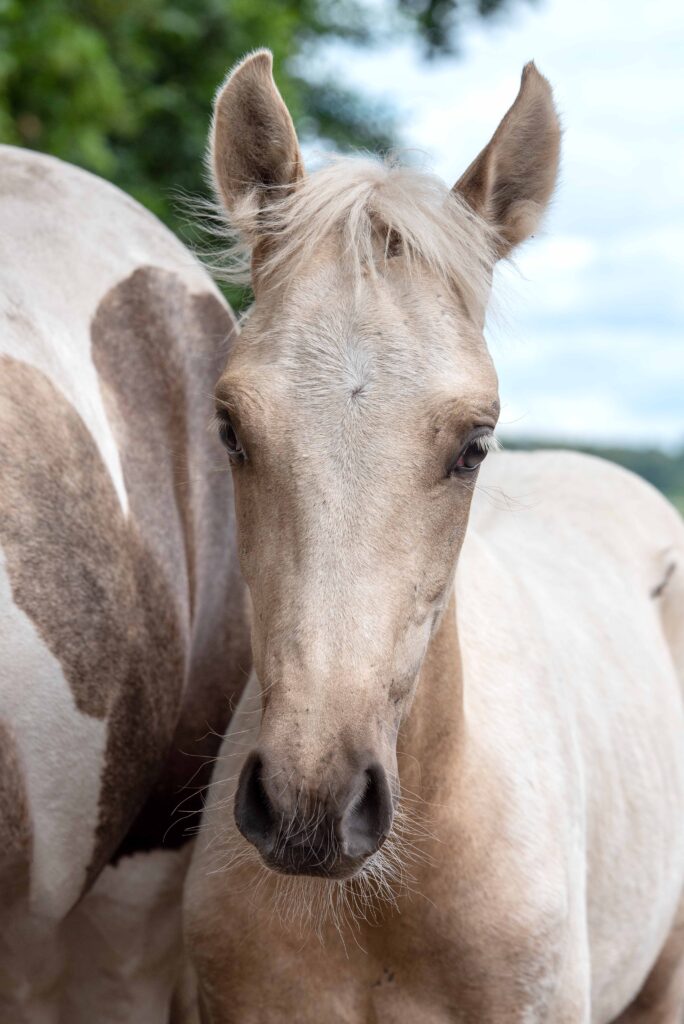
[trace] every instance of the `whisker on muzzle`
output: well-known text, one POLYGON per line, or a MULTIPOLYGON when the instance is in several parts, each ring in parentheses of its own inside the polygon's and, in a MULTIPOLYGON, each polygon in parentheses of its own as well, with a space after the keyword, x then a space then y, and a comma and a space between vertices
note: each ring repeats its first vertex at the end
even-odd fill
MULTIPOLYGON (((230 874, 234 879, 234 892, 244 894, 252 904, 266 910, 285 927, 296 930, 301 936, 314 935, 322 942, 331 931, 337 933, 343 944, 350 940, 357 943, 361 924, 377 925, 388 913, 396 912, 400 898, 421 896, 416 869, 430 867, 432 860, 425 847, 437 839, 428 825, 426 816, 415 806, 407 807, 401 800, 396 806, 390 831, 382 847, 369 856, 355 875, 345 878, 335 878, 280 874, 265 865, 256 848, 239 833, 231 820, 212 837, 212 864, 207 874, 230 874)), ((299 793, 298 800, 299 815, 296 822, 290 818, 278 839, 279 843, 298 843, 309 846, 319 862, 324 863, 335 856, 337 843, 332 822, 324 823, 320 808, 306 808, 299 793), (320 828, 325 823, 325 845, 320 847, 320 828)), ((410 804, 419 802, 410 797, 410 804)))

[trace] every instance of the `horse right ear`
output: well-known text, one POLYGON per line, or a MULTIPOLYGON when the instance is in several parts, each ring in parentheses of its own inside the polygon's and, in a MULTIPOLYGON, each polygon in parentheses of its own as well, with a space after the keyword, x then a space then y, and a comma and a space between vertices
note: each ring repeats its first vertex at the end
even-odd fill
POLYGON ((523 69, 519 94, 488 144, 455 185, 453 190, 462 196, 476 212, 489 222, 495 232, 497 255, 503 257, 533 233, 545 212, 556 182, 559 160, 561 131, 549 83, 538 71, 532 62, 523 69))
POLYGON ((248 56, 231 71, 216 97, 210 137, 210 163, 217 192, 230 213, 234 213, 243 199, 255 199, 258 205, 272 197, 268 195, 272 189, 292 185, 303 176, 303 163, 292 119, 273 79, 271 51, 261 49, 248 56))

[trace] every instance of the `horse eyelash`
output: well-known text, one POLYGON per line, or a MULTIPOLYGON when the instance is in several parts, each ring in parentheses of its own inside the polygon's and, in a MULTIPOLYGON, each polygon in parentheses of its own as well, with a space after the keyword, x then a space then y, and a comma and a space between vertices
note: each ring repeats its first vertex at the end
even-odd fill
POLYGON ((498 437, 493 433, 483 433, 474 438, 472 443, 474 443, 480 450, 485 452, 498 451, 502 450, 503 446, 498 437))

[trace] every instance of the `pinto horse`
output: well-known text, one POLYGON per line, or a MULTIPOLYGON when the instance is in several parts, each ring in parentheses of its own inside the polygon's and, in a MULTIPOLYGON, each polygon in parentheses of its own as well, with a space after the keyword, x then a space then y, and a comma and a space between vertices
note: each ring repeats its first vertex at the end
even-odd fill
POLYGON ((0 741, 0 1020, 5 1024, 166 1024, 181 967, 180 897, 188 854, 184 827, 171 823, 174 806, 188 797, 183 810, 193 811, 192 790, 184 789, 200 765, 197 786, 229 717, 229 700, 243 685, 251 667, 243 590, 233 540, 231 484, 219 442, 207 428, 212 416, 211 394, 234 334, 234 319, 206 274, 174 237, 138 204, 95 177, 46 156, 0 146, 0 741))
POLYGON ((350 158, 306 176, 291 118, 272 80, 270 54, 261 50, 235 68, 217 98, 210 155, 219 198, 250 251, 255 304, 215 390, 219 430, 233 471, 240 563, 251 594, 254 673, 227 734, 185 887, 185 932, 199 980, 202 1020, 211 1024, 416 1024, 680 1024, 684 1005, 684 526, 674 509, 648 485, 613 465, 570 453, 491 454, 499 409, 496 373, 482 334, 493 267, 536 229, 555 184, 561 138, 550 87, 532 63, 524 69, 519 95, 485 148, 452 189, 416 170, 350 158))

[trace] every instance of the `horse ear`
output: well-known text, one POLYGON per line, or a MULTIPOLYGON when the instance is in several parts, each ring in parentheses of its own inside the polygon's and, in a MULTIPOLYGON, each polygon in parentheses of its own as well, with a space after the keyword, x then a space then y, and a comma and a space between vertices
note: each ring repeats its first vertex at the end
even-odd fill
POLYGON ((292 119, 273 79, 272 70, 273 59, 270 51, 263 49, 252 53, 234 68, 217 94, 210 136, 210 163, 218 193, 230 212, 248 195, 255 195, 258 201, 273 188, 291 185, 303 176, 303 163, 292 119))
POLYGON ((497 233, 497 249, 499 257, 503 257, 534 232, 542 218, 556 183, 560 151, 560 127, 549 83, 531 61, 523 69, 520 88, 516 100, 503 118, 491 140, 454 186, 454 191, 462 195, 474 210, 488 221, 497 233))

